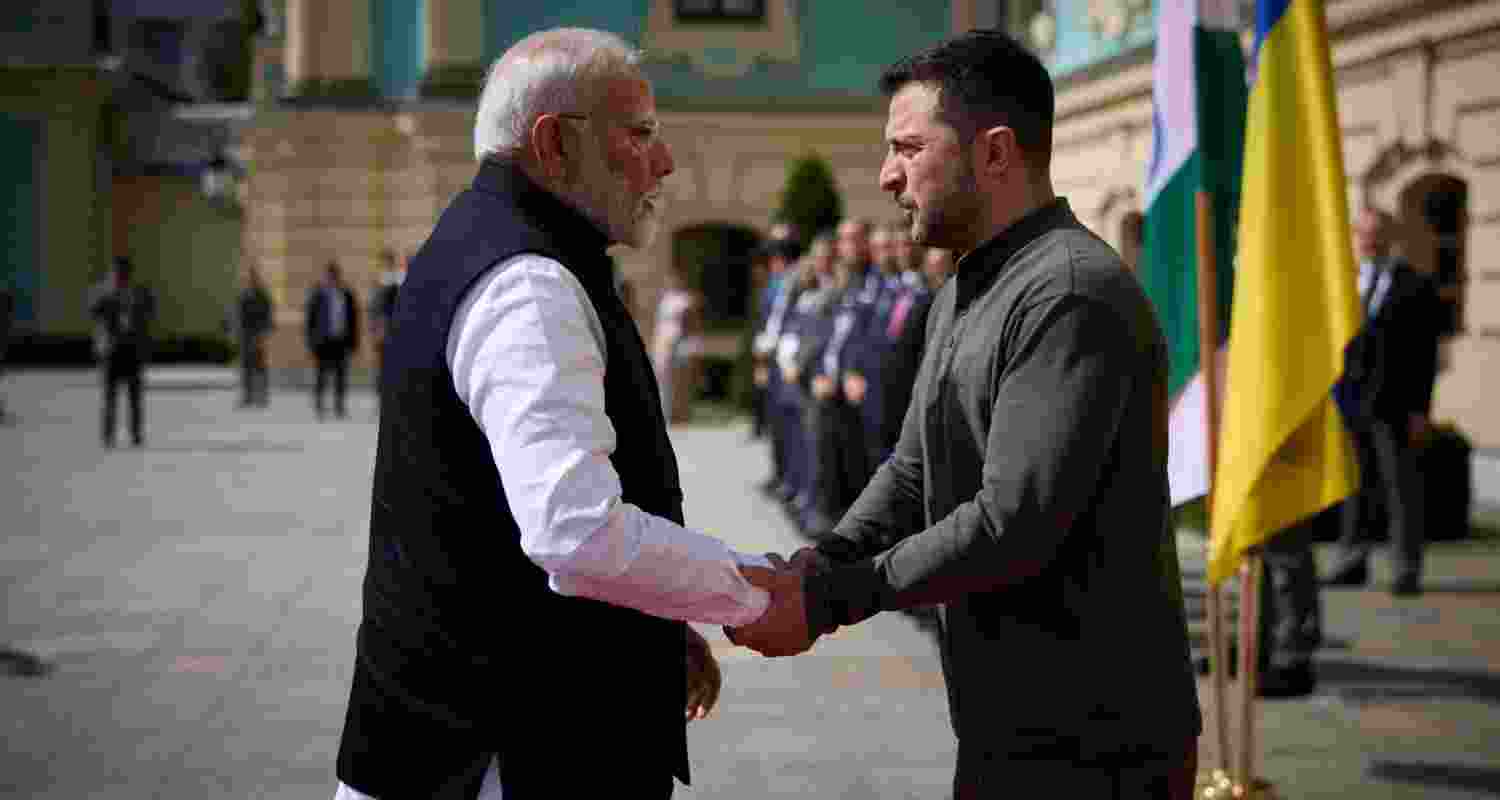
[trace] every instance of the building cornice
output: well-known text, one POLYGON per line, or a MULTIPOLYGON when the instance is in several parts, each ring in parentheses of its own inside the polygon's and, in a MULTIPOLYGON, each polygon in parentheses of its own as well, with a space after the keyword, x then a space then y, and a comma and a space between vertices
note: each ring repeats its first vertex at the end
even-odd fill
MULTIPOLYGON (((1407 0, 1344 0, 1330 4, 1328 15, 1335 70, 1347 70, 1403 52, 1465 39, 1500 30, 1500 4, 1483 0, 1432 0, 1418 4, 1407 0)), ((1123 57, 1060 79, 1055 118, 1060 122, 1151 94, 1154 46, 1148 46, 1123 57)))
POLYGON ((1145 58, 1138 62, 1128 64, 1089 80, 1065 81, 1056 98, 1055 118, 1060 122, 1098 110, 1150 95, 1152 83, 1152 65, 1151 56, 1154 52, 1154 47, 1143 48, 1145 58))

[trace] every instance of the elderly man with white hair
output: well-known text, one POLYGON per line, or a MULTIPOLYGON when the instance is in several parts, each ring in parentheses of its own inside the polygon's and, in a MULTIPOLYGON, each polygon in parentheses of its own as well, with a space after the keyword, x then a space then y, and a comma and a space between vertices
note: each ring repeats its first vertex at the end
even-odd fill
POLYGON ((338 798, 670 797, 674 778, 689 781, 685 723, 709 711, 718 696, 719 673, 708 645, 685 621, 737 626, 759 620, 770 600, 739 571, 740 564, 767 563, 684 526, 679 474, 651 364, 634 323, 615 290, 607 246, 648 244, 657 226, 663 180, 674 168, 636 52, 613 34, 561 28, 529 35, 498 59, 489 71, 475 122, 476 179, 450 205, 408 267, 387 345, 385 390, 375 463, 367 570, 352 689, 337 761, 338 798))

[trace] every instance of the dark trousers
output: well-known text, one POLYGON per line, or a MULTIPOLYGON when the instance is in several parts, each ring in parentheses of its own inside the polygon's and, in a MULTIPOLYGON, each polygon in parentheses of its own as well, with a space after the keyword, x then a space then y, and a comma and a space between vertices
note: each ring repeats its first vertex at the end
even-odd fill
POLYGON ((386 373, 386 349, 384 343, 376 345, 375 349, 376 363, 376 371, 374 385, 375 395, 377 407, 377 412, 381 405, 385 391, 383 387, 383 383, 386 373))
POLYGON ((535 798, 638 798, 642 800, 670 800, 675 787, 674 777, 661 771, 644 774, 636 765, 615 761, 591 765, 586 769, 570 769, 559 764, 553 752, 544 757, 530 758, 509 751, 498 768, 505 800, 528 800, 535 798))
POLYGON ((332 384, 335 414, 343 417, 346 413, 345 399, 347 388, 349 350, 342 345, 323 345, 316 349, 315 354, 317 365, 313 399, 316 413, 321 417, 324 412, 324 394, 331 379, 332 384))
POLYGON ((121 387, 125 387, 129 408, 129 428, 133 443, 140 444, 143 440, 143 383, 142 379, 143 365, 140 359, 133 355, 114 355, 106 358, 102 373, 103 400, 102 437, 106 445, 112 445, 115 438, 118 394, 121 387))
POLYGON ((1338 567, 1365 562, 1376 541, 1387 531, 1395 555, 1397 575, 1420 576, 1424 544, 1422 487, 1416 464, 1416 453, 1407 443, 1405 429, 1377 420, 1364 429, 1353 431, 1361 475, 1358 496, 1346 501, 1342 518, 1343 530, 1339 543, 1338 567))
POLYGON ((783 460, 783 481, 796 495, 806 492, 810 483, 808 478, 809 448, 803 422, 803 410, 800 402, 787 402, 784 397, 782 402, 777 404, 778 412, 777 416, 783 444, 782 450, 783 460))
POLYGON ((756 386, 751 389, 750 403, 751 419, 751 429, 750 434, 752 438, 760 438, 765 435, 767 427, 767 392, 765 387, 756 386))
POLYGON ((245 334, 241 339, 241 406, 264 406, 268 404, 268 375, 265 360, 265 355, 261 337, 245 334))
POLYGON ((953 793, 954 800, 992 800, 996 798, 1027 797, 1086 798, 1090 800, 1192 800, 1197 770, 1197 749, 1195 740, 1180 753, 1172 755, 1152 754, 1133 759, 1112 759, 1105 761, 1000 756, 985 754, 968 754, 961 740, 953 793))
POLYGON ((1278 533, 1267 542, 1262 552, 1263 564, 1260 605, 1259 668, 1263 671, 1269 667, 1286 668, 1309 662, 1322 640, 1321 609, 1318 579, 1312 547, 1314 536, 1313 524, 1311 518, 1278 533))
POLYGON ((836 396, 827 400, 813 402, 813 411, 809 418, 816 441, 817 460, 815 464, 814 497, 817 510, 836 523, 857 497, 869 479, 868 454, 858 408, 836 396))

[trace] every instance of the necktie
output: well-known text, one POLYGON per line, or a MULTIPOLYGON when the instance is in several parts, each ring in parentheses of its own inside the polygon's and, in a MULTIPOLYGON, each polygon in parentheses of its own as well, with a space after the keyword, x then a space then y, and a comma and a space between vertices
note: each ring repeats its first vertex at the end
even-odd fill
POLYGON ((891 314, 887 328, 887 338, 893 341, 899 338, 904 326, 905 318, 913 303, 913 293, 906 293, 901 296, 891 314))

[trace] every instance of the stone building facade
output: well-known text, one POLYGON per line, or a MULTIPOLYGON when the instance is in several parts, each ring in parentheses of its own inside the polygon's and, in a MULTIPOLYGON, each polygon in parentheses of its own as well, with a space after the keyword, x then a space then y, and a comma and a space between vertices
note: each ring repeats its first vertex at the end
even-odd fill
MULTIPOLYGON (((439 212, 474 175, 471 131, 474 90, 483 65, 528 31, 567 23, 615 30, 648 51, 666 136, 676 158, 662 236, 646 251, 619 250, 616 262, 635 288, 636 313, 645 329, 672 263, 674 233, 705 225, 735 225, 762 231, 771 219, 789 160, 812 151, 832 165, 848 214, 888 219, 896 209, 877 187, 885 109, 873 83, 883 63, 956 31, 1002 23, 1032 40, 1058 72, 1059 94, 1054 179, 1084 221, 1133 259, 1138 249, 1142 186, 1151 148, 1151 5, 1137 0, 950 0, 928 3, 780 0, 684 4, 681 0, 573 3, 571 11, 516 11, 492 0, 421 0, 415 12, 395 13, 393 0, 334 3, 284 0, 272 4, 285 23, 258 46, 261 103, 252 123, 243 130, 238 154, 250 168, 244 187, 244 257, 260 267, 280 302, 271 354, 277 367, 304 368, 309 362, 301 343, 302 299, 328 260, 337 260, 361 297, 376 287, 379 251, 411 252, 423 241, 439 212), (747 35, 732 20, 701 24, 680 14, 686 6, 757 13, 747 35)), ((1404 252, 1422 269, 1450 274, 1453 298, 1464 307, 1462 329, 1445 345, 1446 363, 1437 388, 1435 418, 1455 422, 1482 447, 1500 447, 1500 417, 1485 412, 1483 396, 1500 396, 1500 369, 1486 368, 1500 353, 1500 268, 1488 261, 1500 244, 1500 4, 1478 0, 1329 0, 1328 7, 1351 203, 1372 202, 1399 214, 1404 252)))

